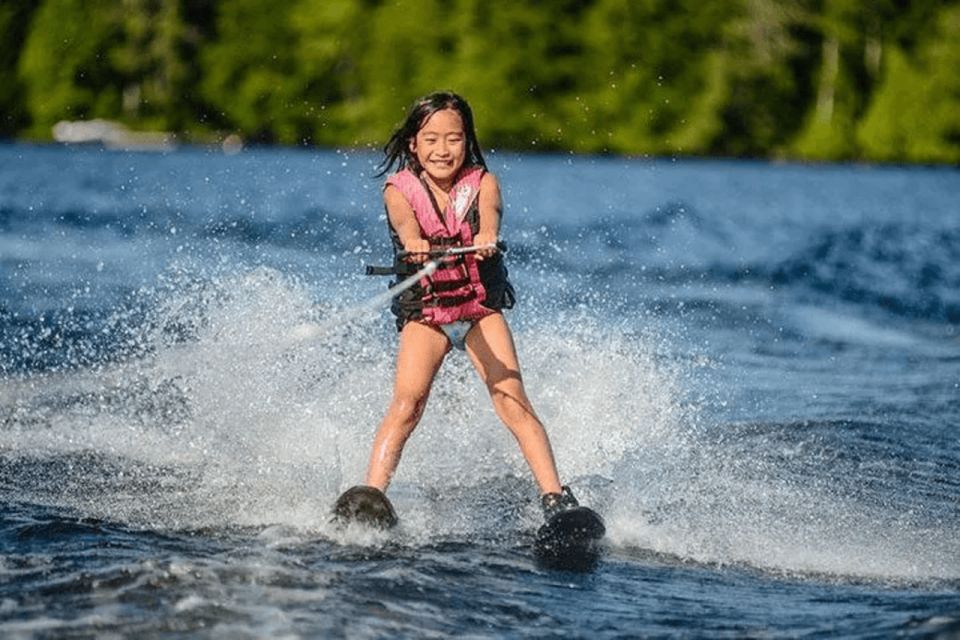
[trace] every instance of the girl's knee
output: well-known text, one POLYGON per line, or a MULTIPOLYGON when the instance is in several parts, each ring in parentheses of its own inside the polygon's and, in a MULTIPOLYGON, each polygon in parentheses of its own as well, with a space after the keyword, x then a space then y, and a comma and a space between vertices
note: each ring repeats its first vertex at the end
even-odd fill
POLYGON ((493 389, 491 392, 491 397, 494 407, 496 413, 511 429, 534 417, 532 409, 522 393, 512 393, 501 390, 493 389))
POLYGON ((416 422, 422 414, 426 404, 427 396, 415 394, 396 394, 391 403, 391 409, 398 418, 404 422, 416 422))

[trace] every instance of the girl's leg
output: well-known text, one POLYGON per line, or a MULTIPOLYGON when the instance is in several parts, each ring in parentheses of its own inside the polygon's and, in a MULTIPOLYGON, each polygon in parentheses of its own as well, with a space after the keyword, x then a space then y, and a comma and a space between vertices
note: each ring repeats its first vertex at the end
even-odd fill
POLYGON ((393 398, 374 439, 365 484, 385 491, 399 462, 403 446, 421 418, 434 377, 449 349, 449 344, 445 335, 437 329, 417 322, 408 322, 401 331, 396 367, 396 374, 393 398))
POLYGON ((514 435, 542 493, 561 493, 561 487, 552 451, 545 429, 536 415, 524 389, 515 348, 510 330, 502 314, 496 313, 481 318, 466 336, 466 350, 478 372, 488 388, 496 413, 514 435))

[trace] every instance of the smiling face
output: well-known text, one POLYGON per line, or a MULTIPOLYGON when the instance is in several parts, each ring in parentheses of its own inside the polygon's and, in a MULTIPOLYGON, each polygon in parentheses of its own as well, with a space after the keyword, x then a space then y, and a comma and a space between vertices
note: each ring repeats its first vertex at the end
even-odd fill
POLYGON ((459 170, 463 166, 466 156, 467 146, 463 120, 455 109, 442 109, 428 117, 410 143, 410 149, 423 169, 438 186, 447 189, 451 187, 459 170))

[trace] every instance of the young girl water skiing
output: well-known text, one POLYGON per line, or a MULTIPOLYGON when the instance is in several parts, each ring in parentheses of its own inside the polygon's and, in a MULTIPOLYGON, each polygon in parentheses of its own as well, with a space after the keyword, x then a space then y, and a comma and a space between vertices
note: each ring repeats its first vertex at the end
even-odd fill
MULTIPOLYGON (((433 251, 472 246, 478 249, 442 258, 435 272, 395 298, 392 307, 400 334, 393 397, 373 442, 365 483, 346 492, 334 510, 344 518, 358 515, 351 503, 359 493, 389 506, 385 493, 398 464, 404 446, 423 414, 434 378, 447 353, 453 348, 465 351, 489 391, 496 413, 516 439, 538 485, 546 517, 578 505, 570 490, 560 483, 549 439, 526 394, 511 331, 501 311, 514 305, 514 292, 497 245, 503 208, 497 179, 488 171, 475 132, 472 110, 464 99, 452 92, 436 92, 416 101, 403 124, 386 143, 380 176, 398 170, 387 178, 383 193, 395 253, 414 263, 425 263, 433 251)), ((385 515, 388 526, 397 520, 390 507, 385 515)))

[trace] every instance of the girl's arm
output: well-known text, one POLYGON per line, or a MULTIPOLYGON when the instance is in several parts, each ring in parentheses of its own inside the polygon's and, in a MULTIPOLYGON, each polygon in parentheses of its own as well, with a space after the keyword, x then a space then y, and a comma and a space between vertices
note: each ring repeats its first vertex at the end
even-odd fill
MULTIPOLYGON (((494 175, 488 172, 484 174, 481 180, 478 206, 479 210, 479 228, 474 240, 475 245, 482 245, 495 244, 498 240, 502 210, 502 201, 498 183, 494 175)), ((476 253, 479 260, 494 254, 496 249, 483 249, 476 253)))
POLYGON ((384 197, 389 223, 397 234, 406 251, 414 253, 422 253, 422 255, 415 255, 410 258, 412 262, 424 262, 427 258, 427 253, 430 249, 429 242, 422 237, 420 227, 412 208, 398 189, 392 185, 387 185, 384 192, 384 197))

